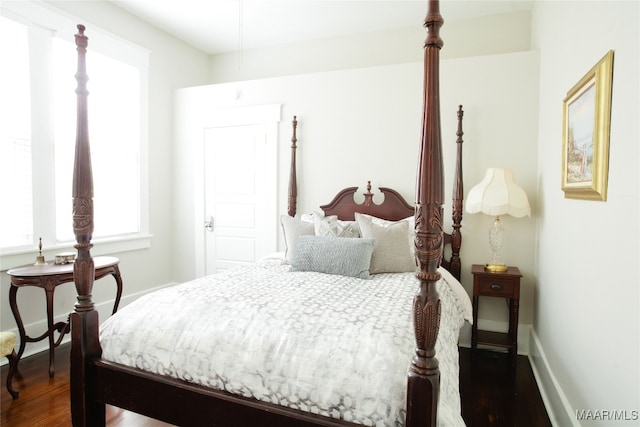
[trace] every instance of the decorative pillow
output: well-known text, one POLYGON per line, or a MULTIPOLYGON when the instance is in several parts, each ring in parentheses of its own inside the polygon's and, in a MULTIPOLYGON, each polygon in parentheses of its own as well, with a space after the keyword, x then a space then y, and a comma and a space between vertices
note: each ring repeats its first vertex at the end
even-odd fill
POLYGON ((365 214, 358 214, 370 218, 374 224, 386 227, 401 221, 407 222, 408 230, 408 243, 409 249, 412 254, 414 253, 415 227, 415 217, 411 216, 398 221, 391 221, 383 219, 373 216, 365 214))
POLYGON ((397 222, 380 220, 381 221, 374 221, 372 216, 356 213, 355 217, 361 232, 362 238, 371 238, 375 239, 375 248, 372 256, 370 272, 373 274, 377 273, 392 272, 410 272, 416 270, 416 265, 413 253, 409 248, 408 242, 409 228, 409 221, 403 220, 397 222))
POLYGON ((370 277, 369 269, 374 249, 374 239, 343 238, 330 236, 310 236, 304 235, 299 237, 297 241, 290 271, 311 271, 366 279, 370 277))
POLYGON ((291 263, 295 251, 295 247, 298 237, 302 235, 309 235, 313 236, 315 233, 313 223, 303 221, 287 215, 281 215, 280 219, 283 230, 285 241, 285 257, 288 262, 291 263))
POLYGON ((357 238, 361 236, 356 221, 342 221, 337 219, 337 215, 327 216, 325 217, 321 212, 314 212, 312 217, 313 219, 316 236, 329 236, 342 237, 357 238))

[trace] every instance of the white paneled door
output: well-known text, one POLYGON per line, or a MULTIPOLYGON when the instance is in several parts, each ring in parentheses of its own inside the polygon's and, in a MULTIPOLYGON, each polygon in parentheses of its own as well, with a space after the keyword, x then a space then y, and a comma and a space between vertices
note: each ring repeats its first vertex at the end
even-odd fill
POLYGON ((274 123, 204 128, 204 169, 205 211, 203 220, 205 268, 207 275, 239 265, 253 262, 275 250, 277 225, 276 214, 277 181, 276 154, 277 127, 274 123))

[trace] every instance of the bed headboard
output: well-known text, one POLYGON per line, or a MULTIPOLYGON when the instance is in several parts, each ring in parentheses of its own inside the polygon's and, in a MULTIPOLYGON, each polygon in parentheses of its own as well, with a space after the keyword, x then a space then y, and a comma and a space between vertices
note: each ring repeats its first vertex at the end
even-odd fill
POLYGON ((397 221, 414 215, 414 207, 407 203, 405 199, 396 191, 392 189, 384 187, 378 188, 384 197, 382 203, 376 204, 373 200, 374 195, 371 191, 371 182, 368 181, 363 203, 359 204, 355 202, 354 197, 358 187, 350 187, 342 190, 327 204, 320 206, 326 215, 337 215, 338 219, 342 220, 351 221, 355 220, 355 212, 366 214, 393 221, 397 221))

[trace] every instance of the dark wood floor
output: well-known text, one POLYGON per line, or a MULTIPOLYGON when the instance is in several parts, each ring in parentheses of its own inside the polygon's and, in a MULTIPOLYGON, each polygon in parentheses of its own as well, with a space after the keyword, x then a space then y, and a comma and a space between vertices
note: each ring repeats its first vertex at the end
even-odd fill
POLYGON ((527 356, 517 356, 516 366, 512 366, 507 353, 482 350, 477 351, 476 359, 472 361, 469 348, 460 348, 460 388, 463 417, 468 427, 498 426, 523 427, 552 426, 545 408, 527 356))
MULTIPOLYGON (((488 351, 479 351, 476 360, 471 362, 469 349, 460 348, 460 386, 463 417, 468 427, 478 427, 487 426, 524 427, 551 426, 532 373, 528 358, 519 355, 516 368, 511 367, 505 354, 488 351)), ((69 401, 69 375, 68 371, 69 345, 63 345, 56 350, 56 374, 54 378, 48 378, 48 353, 41 353, 20 361, 19 372, 14 379, 14 386, 20 393, 18 400, 13 400, 5 388, 7 371, 7 366, 3 366, 1 372, 1 410, 0 425, 7 427, 34 426, 60 426, 71 425, 69 401)), ((167 424, 112 407, 107 407, 107 425, 111 427, 115 426, 154 427, 167 426, 167 424)))

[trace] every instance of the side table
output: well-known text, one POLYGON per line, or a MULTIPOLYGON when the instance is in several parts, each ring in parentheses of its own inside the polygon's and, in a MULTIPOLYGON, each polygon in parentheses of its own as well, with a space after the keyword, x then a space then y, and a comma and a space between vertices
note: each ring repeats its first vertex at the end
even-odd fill
MULTIPOLYGON (((49 376, 54 377, 55 349, 61 342, 65 334, 69 332, 70 326, 68 322, 53 323, 53 300, 55 288, 64 283, 73 282, 73 263, 55 265, 52 261, 42 265, 28 265, 8 270, 7 274, 11 277, 11 287, 9 293, 9 302, 18 328, 20 339, 20 345, 16 362, 16 368, 24 350, 27 342, 37 342, 47 338, 49 342, 49 376), (34 338, 27 336, 17 303, 17 292, 20 287, 33 286, 44 289, 46 296, 46 302, 48 329, 41 335, 34 338), (54 339, 55 331, 59 333, 58 338, 54 339)), ((116 313, 122 293, 122 281, 118 265, 120 259, 113 257, 95 257, 94 261, 95 269, 95 281, 108 275, 112 275, 116 281, 117 287, 116 297, 112 313, 116 313)))
POLYGON ((484 265, 472 265, 472 272, 474 280, 473 293, 473 314, 472 337, 472 355, 475 355, 478 343, 488 345, 507 348, 514 364, 517 358, 517 336, 519 311, 520 283, 521 273, 517 267, 508 267, 507 271, 498 273, 485 271, 484 265), (478 305, 480 296, 495 297, 501 297, 507 299, 509 311, 509 326, 508 333, 478 330, 478 305))

